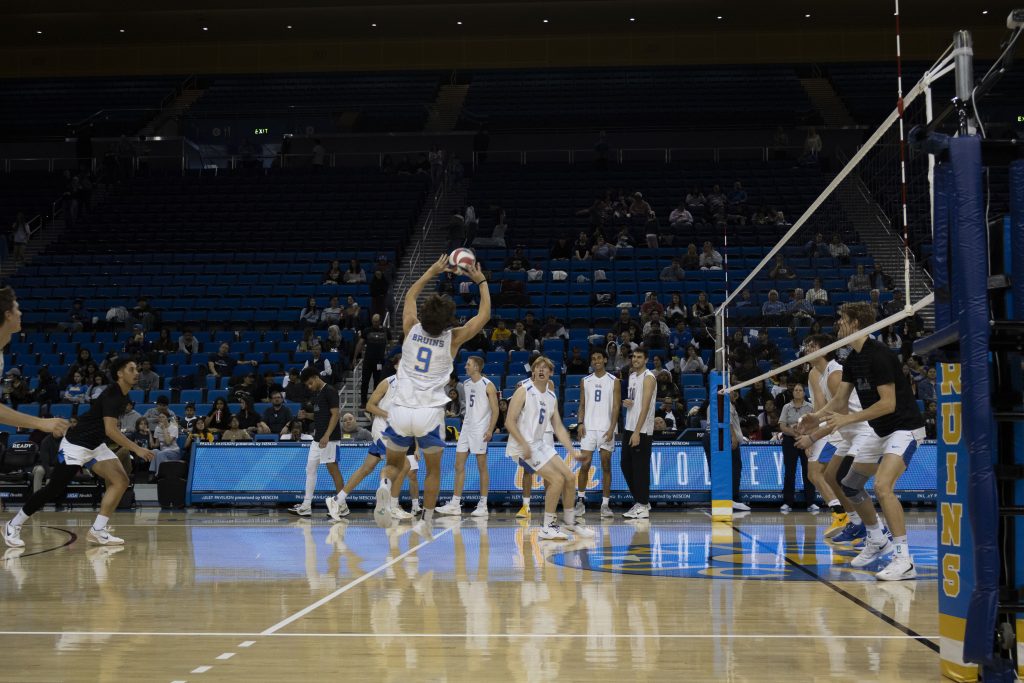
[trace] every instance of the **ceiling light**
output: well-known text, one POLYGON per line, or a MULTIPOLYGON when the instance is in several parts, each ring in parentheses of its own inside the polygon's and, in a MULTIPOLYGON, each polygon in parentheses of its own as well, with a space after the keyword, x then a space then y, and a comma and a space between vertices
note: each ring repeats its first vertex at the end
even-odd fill
POLYGON ((460 20, 455 23, 458 23, 456 24, 461 26, 464 23, 460 20))
POLYGON ((805 14, 805 18, 811 18, 811 14, 807 13, 809 14, 805 14))
POLYGON ((371 23, 371 27, 377 28, 377 24, 375 23, 371 23))
POLYGON ((718 20, 722 20, 723 18, 723 16, 722 15, 718 15, 717 18, 718 20))
POLYGON ((290 30, 294 27, 291 25, 287 25, 286 28, 290 30))
POLYGON ((119 29, 119 32, 123 34, 124 32, 125 34, 125 29, 119 29))
POLYGON ((545 19, 541 20, 543 21, 541 22, 546 24, 549 23, 549 20, 545 18, 545 19))
POLYGON ((982 13, 983 15, 987 15, 988 14, 988 10, 983 10, 982 13))
POLYGON ((635 22, 636 20, 636 18, 634 17, 630 17, 629 20, 631 22, 635 22))
POLYGON ((38 30, 36 32, 37 35, 42 35, 44 31, 38 30))
POLYGON ((202 31, 204 31, 204 32, 209 30, 208 27, 204 27, 206 26, 202 27, 202 31))

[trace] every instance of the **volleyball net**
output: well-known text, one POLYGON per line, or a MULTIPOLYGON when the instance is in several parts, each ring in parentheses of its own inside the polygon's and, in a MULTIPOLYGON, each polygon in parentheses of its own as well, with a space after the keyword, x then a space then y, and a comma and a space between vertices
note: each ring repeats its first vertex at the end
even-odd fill
POLYGON ((841 150, 835 155, 844 165, 774 245, 741 281, 729 278, 734 285, 716 311, 716 340, 715 369, 726 377, 722 390, 739 390, 797 368, 808 361, 841 348, 857 338, 895 328, 912 316, 932 317, 934 296, 925 262, 931 242, 933 218, 933 156, 912 150, 906 141, 911 130, 928 125, 934 118, 935 106, 951 88, 955 66, 952 44, 905 93, 878 127, 847 157, 841 150), (878 295, 880 314, 875 324, 806 356, 797 356, 800 345, 816 321, 823 331, 832 333, 842 302, 872 300, 874 262, 885 263, 891 287, 882 288, 878 295), (780 342, 781 353, 769 369, 761 365, 758 375, 735 382, 728 381, 736 362, 730 358, 729 341, 736 330, 752 330, 780 342), (828 299, 797 304, 798 316, 789 305, 807 297, 808 288, 817 278, 828 299), (864 288, 859 266, 872 283, 864 288), (844 247, 830 248, 836 235, 844 247), (780 255, 785 267, 776 271, 780 255))

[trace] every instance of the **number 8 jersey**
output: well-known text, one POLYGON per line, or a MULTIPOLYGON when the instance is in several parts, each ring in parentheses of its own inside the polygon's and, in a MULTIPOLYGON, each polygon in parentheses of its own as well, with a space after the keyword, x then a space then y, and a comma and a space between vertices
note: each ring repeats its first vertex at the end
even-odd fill
POLYGON ((397 372, 397 388, 394 405, 412 408, 441 407, 450 401, 444 389, 455 366, 451 352, 452 344, 452 329, 445 330, 440 336, 434 337, 427 334, 418 322, 413 326, 402 345, 402 355, 397 372))

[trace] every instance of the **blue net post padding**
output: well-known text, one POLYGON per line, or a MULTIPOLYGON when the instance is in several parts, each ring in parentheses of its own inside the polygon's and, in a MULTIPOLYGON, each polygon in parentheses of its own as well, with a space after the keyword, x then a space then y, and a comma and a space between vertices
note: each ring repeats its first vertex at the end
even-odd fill
POLYGON ((1012 315, 1014 320, 1024 320, 1024 160, 1016 160, 1009 165, 1010 207, 1010 250, 1012 281, 1012 315))
POLYGON ((933 207, 933 268, 935 303, 935 330, 942 330, 954 321, 950 276, 951 216, 952 182, 952 168, 946 163, 936 165, 934 170, 933 187, 934 200, 933 207))
MULTIPOLYGON (((988 244, 982 182, 981 139, 975 135, 950 140, 950 152, 956 213, 953 232, 956 238, 951 243, 956 277, 953 283, 961 350, 962 398, 964 406, 991 407, 991 381, 989 363, 988 244)), ((963 656, 965 661, 994 665, 994 639, 998 608, 1000 569, 998 498, 993 461, 993 436, 996 432, 990 409, 978 408, 964 412, 964 435, 969 455, 968 496, 971 528, 975 543, 975 581, 967 614, 963 656)))
POLYGON ((708 429, 710 440, 710 466, 712 513, 713 517, 731 516, 732 508, 732 439, 730 425, 730 415, 731 405, 724 395, 718 394, 724 383, 723 375, 717 371, 709 374, 709 392, 708 429), (727 512, 723 507, 722 501, 730 501, 727 512))

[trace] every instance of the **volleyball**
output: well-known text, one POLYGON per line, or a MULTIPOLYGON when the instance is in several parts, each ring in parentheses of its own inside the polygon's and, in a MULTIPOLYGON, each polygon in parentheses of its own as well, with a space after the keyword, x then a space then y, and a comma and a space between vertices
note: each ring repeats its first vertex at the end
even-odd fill
POLYGON ((457 267, 461 272, 476 263, 476 257, 472 250, 465 248, 457 248, 449 254, 449 264, 453 267, 457 267))

